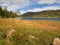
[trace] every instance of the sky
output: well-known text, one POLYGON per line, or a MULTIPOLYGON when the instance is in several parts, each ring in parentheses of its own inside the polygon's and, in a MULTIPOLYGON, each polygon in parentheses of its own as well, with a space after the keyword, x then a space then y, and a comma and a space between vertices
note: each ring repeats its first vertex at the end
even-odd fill
POLYGON ((60 0, 0 0, 0 6, 4 7, 2 8, 7 7, 7 10, 10 11, 17 12, 15 11, 20 11, 21 14, 23 14, 27 12, 37 12, 47 10, 59 10, 60 8, 60 0))

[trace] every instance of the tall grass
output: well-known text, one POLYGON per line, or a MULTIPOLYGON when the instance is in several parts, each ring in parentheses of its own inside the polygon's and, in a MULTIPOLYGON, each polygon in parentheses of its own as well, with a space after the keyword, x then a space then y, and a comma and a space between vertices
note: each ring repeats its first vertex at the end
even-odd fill
POLYGON ((0 45, 8 45, 6 36, 7 34, 5 33, 9 30, 14 29, 15 31, 13 35, 12 33, 12 37, 9 39, 10 41, 9 45, 50 45, 50 41, 51 43, 54 38, 59 36, 60 34, 60 22, 54 21, 41 21, 33 20, 35 21, 27 20, 23 20, 9 19, 0 19, 0 45), (29 35, 33 36, 37 39, 34 39, 30 37, 29 36, 29 35))

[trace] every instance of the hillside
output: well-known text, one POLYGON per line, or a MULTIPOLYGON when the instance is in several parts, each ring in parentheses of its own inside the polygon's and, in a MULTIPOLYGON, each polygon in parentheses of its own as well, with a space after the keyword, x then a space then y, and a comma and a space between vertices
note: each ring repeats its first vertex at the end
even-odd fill
POLYGON ((34 18, 39 17, 37 18, 42 17, 51 17, 51 18, 55 17, 59 17, 60 19, 60 10, 45 10, 47 11, 35 12, 28 12, 22 15, 21 17, 36 17, 34 18))

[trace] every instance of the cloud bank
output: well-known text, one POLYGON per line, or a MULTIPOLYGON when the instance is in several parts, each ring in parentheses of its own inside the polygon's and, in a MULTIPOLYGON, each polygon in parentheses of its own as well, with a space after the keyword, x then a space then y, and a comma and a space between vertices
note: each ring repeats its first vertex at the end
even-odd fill
POLYGON ((49 7, 37 8, 35 8, 31 10, 27 10, 27 12, 37 12, 47 10, 59 10, 60 8, 60 6, 49 6, 49 7))
POLYGON ((6 6, 9 11, 13 10, 14 11, 19 8, 21 8, 25 6, 29 5, 29 0, 0 0, 0 2, 2 2, 1 6, 2 4, 2 7, 6 6))
POLYGON ((32 0, 36 3, 41 4, 48 4, 59 3, 60 5, 60 0, 32 0))
MULTIPOLYGON (((0 0, 0 5, 2 5, 2 7, 6 6, 7 8, 7 10, 11 11, 15 11, 19 9, 30 5, 39 4, 54 4, 55 3, 60 4, 60 0, 0 0)), ((45 10, 53 10, 60 9, 60 6, 49 6, 47 7, 39 8, 35 8, 31 10, 28 10, 25 12, 29 11, 33 11, 33 12, 45 10)), ((20 11, 23 12, 24 14, 24 11, 20 11)))

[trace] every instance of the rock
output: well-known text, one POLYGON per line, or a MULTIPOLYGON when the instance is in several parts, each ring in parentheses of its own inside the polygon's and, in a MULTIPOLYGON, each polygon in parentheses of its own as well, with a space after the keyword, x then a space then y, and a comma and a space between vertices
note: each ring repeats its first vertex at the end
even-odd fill
POLYGON ((6 35, 8 36, 6 37, 11 37, 12 35, 15 31, 14 29, 10 29, 12 30, 8 30, 6 35))
POLYGON ((60 39, 59 38, 55 38, 53 42, 53 45, 60 45, 60 39))
POLYGON ((6 34, 7 38, 6 36, 7 45, 11 45, 10 42, 11 44, 10 38, 11 40, 12 34, 16 31, 13 29, 9 30, 8 30, 6 34))
POLYGON ((37 39, 36 36, 30 35, 29 34, 29 38, 33 39, 37 39))

